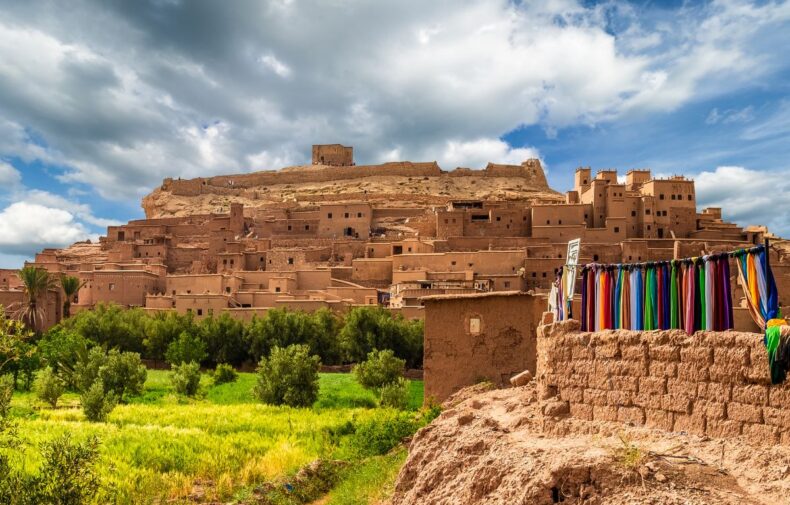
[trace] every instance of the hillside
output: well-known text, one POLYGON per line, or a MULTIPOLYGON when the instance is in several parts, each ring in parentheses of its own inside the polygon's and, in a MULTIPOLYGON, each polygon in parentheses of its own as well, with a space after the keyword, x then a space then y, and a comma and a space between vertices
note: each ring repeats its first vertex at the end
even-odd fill
POLYGON ((186 180, 167 179, 141 202, 147 218, 167 217, 216 212, 226 212, 230 203, 243 203, 247 208, 282 207, 296 208, 307 207, 323 202, 367 201, 379 207, 426 207, 445 204, 451 200, 485 200, 543 202, 560 202, 564 200, 560 194, 549 187, 539 160, 528 160, 520 165, 504 165, 490 164, 483 170, 460 168, 450 171, 442 171, 436 163, 420 163, 402 162, 377 165, 338 167, 318 165, 287 167, 278 171, 268 171, 186 180))

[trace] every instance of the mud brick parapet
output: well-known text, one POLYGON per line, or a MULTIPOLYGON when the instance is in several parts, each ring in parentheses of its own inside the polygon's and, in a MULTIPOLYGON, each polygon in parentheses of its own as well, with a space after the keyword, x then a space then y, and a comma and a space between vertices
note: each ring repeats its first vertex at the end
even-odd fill
POLYGON ((587 420, 625 422, 670 431, 724 438, 743 436, 751 444, 790 444, 790 384, 771 385, 766 352, 761 334, 732 332, 699 332, 691 336, 680 330, 639 332, 620 330, 591 333, 579 331, 579 323, 571 320, 538 327, 537 345, 537 381, 542 393, 567 402, 572 416, 587 420))

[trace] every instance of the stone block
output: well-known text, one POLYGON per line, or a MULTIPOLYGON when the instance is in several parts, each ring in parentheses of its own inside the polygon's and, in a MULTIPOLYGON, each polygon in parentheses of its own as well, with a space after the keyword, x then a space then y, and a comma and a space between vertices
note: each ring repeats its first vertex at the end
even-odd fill
POLYGON ((741 435, 743 423, 737 421, 717 419, 707 418, 706 423, 706 434, 711 437, 718 438, 733 438, 741 435))
POLYGON ((740 384, 744 382, 744 366, 713 364, 708 368, 709 378, 710 382, 714 382, 732 384, 740 384))
POLYGON ((559 417, 568 415, 570 411, 568 402, 557 400, 546 402, 546 404, 543 407, 543 412, 544 416, 549 417, 559 417))
POLYGON ((750 351, 746 348, 734 348, 718 347, 714 349, 714 364, 721 365, 728 367, 735 367, 748 366, 750 362, 750 351))
POLYGON ((593 360, 581 360, 570 362, 567 367, 570 374, 580 374, 589 375, 594 373, 595 369, 595 364, 593 360))
POLYGON ((667 393, 695 398, 697 397, 697 386, 696 382, 689 382, 672 378, 667 379, 667 393))
POLYGON ((593 406, 593 419, 596 421, 617 421, 617 407, 609 406, 593 406))
POLYGON ((731 384, 723 383, 708 382, 698 384, 697 392, 698 398, 714 401, 723 402, 731 401, 731 392, 732 386, 731 384))
POLYGON ((667 392, 667 379, 663 377, 640 377, 638 380, 639 393, 664 394, 667 392))
POLYGON ((619 407, 617 411, 617 420, 621 422, 627 423, 631 423, 637 425, 643 425, 645 421, 645 414, 643 409, 638 407, 619 407))
POLYGON ((669 411, 684 414, 688 414, 691 412, 692 402, 690 398, 684 396, 667 394, 661 396, 661 409, 669 411))
POLYGON ((674 420, 674 413, 665 411, 658 409, 649 409, 645 408, 645 425, 650 428, 659 429, 672 432, 674 420))
POLYGON ((739 385, 735 384, 732 389, 732 400, 736 402, 762 406, 768 404, 768 387, 763 385, 739 385))
POLYGON ((612 359, 619 358, 620 354, 619 345, 615 342, 611 343, 599 345, 595 348, 595 355, 596 359, 612 359))
POLYGON ((679 363, 677 378, 684 381, 694 383, 707 382, 710 378, 707 366, 704 367, 691 364, 687 364, 679 363))
POLYGON ((589 376, 588 377, 588 387, 593 389, 610 390, 614 389, 612 377, 615 377, 609 375, 602 371, 597 371, 589 376))
POLYGON ((652 409, 656 410, 662 408, 662 399, 663 395, 655 394, 644 392, 640 392, 633 396, 633 404, 647 409, 652 409))
POLYGON ((706 400, 698 399, 693 403, 692 409, 692 413, 704 415, 707 419, 716 419, 721 420, 726 419, 727 415, 726 407, 726 403, 706 400))
POLYGON ((626 391, 609 391, 607 394, 607 404, 610 405, 619 407, 622 406, 628 407, 633 405, 633 393, 626 391))
POLYGON ((648 346, 641 344, 637 344, 635 345, 621 345, 620 350, 622 359, 628 361, 643 361, 648 359, 648 346))
POLYGON ((510 378, 510 382, 513 387, 518 387, 523 386, 529 383, 533 379, 532 373, 528 370, 526 370, 510 378))
POLYGON ((743 426, 742 433, 745 438, 750 444, 759 445, 776 445, 779 441, 779 430, 777 427, 763 424, 753 424, 745 423, 743 426))
POLYGON ((584 401, 583 398, 584 388, 568 387, 559 389, 559 396, 561 400, 572 402, 581 403, 584 401))
POLYGON ((701 366, 706 366, 713 363, 713 349, 709 347, 699 346, 688 346, 680 349, 680 359, 681 363, 686 363, 701 366))
POLYGON ((705 435, 706 431, 706 420, 704 416, 697 414, 683 414, 675 413, 674 420, 673 431, 678 432, 684 432, 696 435, 705 435))
POLYGON ((629 376, 613 376, 611 382, 613 390, 619 390, 633 392, 638 392, 638 387, 639 381, 641 378, 629 376))
POLYGON ((773 386, 769 388, 769 405, 773 407, 790 409, 790 389, 786 384, 773 386))
POLYGON ((583 402, 588 405, 603 406, 607 405, 607 391, 594 389, 585 389, 583 392, 583 402))
POLYGON ((777 426, 783 429, 790 429, 790 410, 771 407, 763 408, 764 423, 770 425, 777 426))
POLYGON ((736 402, 729 402, 727 405, 727 418, 731 420, 753 423, 763 423, 762 408, 754 405, 744 404, 736 402))
POLYGON ((594 348, 589 346, 574 346, 572 349, 572 359, 575 361, 580 360, 584 361, 593 360, 595 357, 594 348))
POLYGON ((671 362, 651 361, 649 365, 649 375, 653 377, 677 377, 677 363, 671 362))
POLYGON ((589 421, 593 421, 593 406, 580 403, 570 403, 569 407, 570 411, 570 415, 575 418, 589 421))
POLYGON ((680 348, 675 345, 653 345, 649 347, 649 356, 651 360, 670 362, 676 362, 680 361, 680 348))

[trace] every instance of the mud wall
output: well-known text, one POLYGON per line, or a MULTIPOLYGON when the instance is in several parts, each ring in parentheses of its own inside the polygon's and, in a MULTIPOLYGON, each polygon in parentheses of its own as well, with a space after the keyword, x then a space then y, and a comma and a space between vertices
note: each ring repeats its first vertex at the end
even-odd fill
POLYGON ((440 295, 424 297, 425 331, 424 364, 425 398, 441 402, 460 388, 487 380, 499 386, 505 385, 511 376, 526 369, 536 372, 536 328, 546 304, 545 299, 524 293, 503 292, 477 295, 440 295))
POLYGON ((749 442, 763 444, 790 444, 790 383, 771 386, 767 358, 761 334, 733 332, 699 332, 691 336, 680 330, 640 332, 618 330, 594 333, 578 332, 578 321, 566 321, 538 327, 538 351, 537 378, 539 386, 545 396, 555 395, 568 404, 572 416, 588 420, 626 422, 664 430, 721 438, 744 436, 749 442))

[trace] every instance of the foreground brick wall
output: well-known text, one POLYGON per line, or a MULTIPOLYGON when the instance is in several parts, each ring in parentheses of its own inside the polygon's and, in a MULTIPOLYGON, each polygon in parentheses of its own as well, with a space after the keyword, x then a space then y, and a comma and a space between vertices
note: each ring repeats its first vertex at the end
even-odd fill
POLYGON ((537 374, 539 387, 546 396, 554 395, 567 402, 572 416, 588 420, 628 422, 669 431, 679 431, 719 438, 729 438, 743 435, 748 441, 761 444, 790 443, 790 384, 771 386, 766 352, 760 334, 731 332, 699 332, 691 337, 679 330, 645 332, 615 331, 581 333, 577 321, 566 321, 539 327, 537 374))

